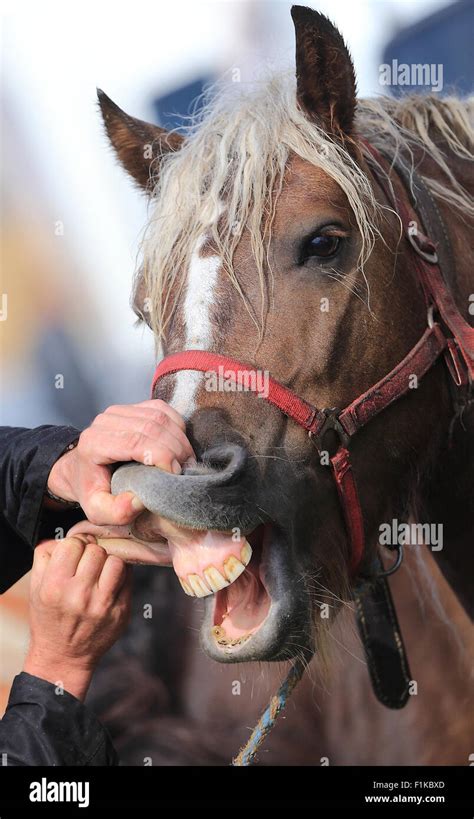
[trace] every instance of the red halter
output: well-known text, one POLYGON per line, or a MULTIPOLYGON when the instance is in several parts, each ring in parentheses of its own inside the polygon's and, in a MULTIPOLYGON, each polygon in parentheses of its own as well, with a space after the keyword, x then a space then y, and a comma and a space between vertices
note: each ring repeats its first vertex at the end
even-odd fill
MULTIPOLYGON (((355 433, 380 412, 409 391, 411 376, 415 375, 419 381, 431 368, 443 352, 455 386, 466 386, 474 377, 474 331, 460 315, 440 271, 435 245, 429 238, 419 232, 413 237, 411 223, 415 215, 407 204, 396 197, 395 201, 405 234, 412 248, 416 272, 424 292, 428 311, 428 327, 415 345, 397 365, 379 381, 342 410, 317 408, 272 377, 267 380, 268 395, 249 385, 259 384, 256 368, 232 358, 202 350, 189 350, 168 356, 157 365, 152 384, 152 398, 157 382, 165 376, 184 370, 219 373, 225 367, 225 378, 256 392, 307 431, 321 454, 323 437, 328 430, 333 430, 339 438, 339 446, 335 454, 329 459, 343 512, 351 547, 350 574, 356 576, 364 554, 365 544, 363 516, 350 460, 349 443, 355 433), (441 324, 432 320, 435 311, 452 335, 445 335, 441 324)), ((372 145, 364 143, 379 165, 383 168, 388 165, 372 145)), ((377 174, 378 181, 385 190, 383 182, 377 174)))

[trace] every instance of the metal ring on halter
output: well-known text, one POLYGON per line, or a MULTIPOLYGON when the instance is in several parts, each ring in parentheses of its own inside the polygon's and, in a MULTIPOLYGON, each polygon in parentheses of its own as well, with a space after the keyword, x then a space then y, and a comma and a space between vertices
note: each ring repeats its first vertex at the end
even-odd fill
POLYGON ((360 573, 360 578, 364 581, 372 581, 392 575, 400 568, 403 558, 403 545, 398 544, 393 547, 385 547, 390 549, 390 551, 396 551, 397 555, 393 565, 386 569, 383 568, 380 556, 377 557, 372 565, 372 568, 367 571, 367 573, 360 573))
POLYGON ((422 249, 417 240, 418 238, 418 234, 414 234, 408 231, 407 236, 409 242, 415 251, 422 259, 431 264, 438 264, 438 255, 433 244, 429 242, 433 249, 430 251, 426 251, 422 249))
POLYGON ((387 577, 393 574, 398 570, 401 565, 403 558, 403 547, 401 544, 397 544, 397 545, 393 547, 393 551, 397 551, 397 556, 392 566, 387 569, 383 569, 377 572, 376 575, 378 577, 387 577))
POLYGON ((309 434, 310 439, 320 455, 322 451, 322 442, 323 438, 328 431, 331 430, 335 432, 339 439, 339 444, 347 448, 351 437, 347 434, 339 420, 340 410, 336 408, 326 408, 321 411, 321 415, 325 415, 325 419, 317 434, 310 431, 309 434))
POLYGON ((435 307, 432 303, 428 308, 427 315, 427 323, 429 328, 431 329, 434 325, 434 311, 435 307))

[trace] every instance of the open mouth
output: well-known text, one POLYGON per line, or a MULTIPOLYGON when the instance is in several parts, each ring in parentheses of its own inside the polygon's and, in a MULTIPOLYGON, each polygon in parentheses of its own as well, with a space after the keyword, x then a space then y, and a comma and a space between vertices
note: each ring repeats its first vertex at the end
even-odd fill
POLYGON ((231 649, 241 645, 252 637, 263 626, 271 607, 271 596, 264 579, 265 558, 270 536, 271 525, 261 525, 244 538, 235 532, 200 531, 175 528, 167 533, 170 552, 174 569, 185 593, 190 596, 210 598, 208 604, 212 610, 210 632, 214 644, 222 649, 231 649))
POLYGON ((304 634, 309 634, 310 604, 287 534, 272 523, 261 524, 245 537, 236 529, 231 531, 199 530, 179 526, 168 519, 151 513, 145 513, 130 527, 100 527, 85 521, 75 526, 69 533, 91 533, 109 553, 119 554, 125 561, 172 566, 186 594, 193 597, 204 598, 205 611, 201 629, 201 643, 207 655, 220 662, 235 662, 288 659, 300 650, 305 641, 304 634))
POLYGON ((245 569, 234 582, 204 600, 205 610, 200 633, 201 644, 205 652, 214 660, 225 663, 284 660, 292 657, 313 646, 313 632, 311 626, 311 599, 299 565, 295 558, 288 534, 273 523, 265 523, 246 536, 252 550, 252 556, 245 569))
POLYGON ((212 634, 217 644, 223 647, 240 645, 247 640, 261 627, 268 615, 271 605, 271 597, 264 583, 261 571, 265 546, 265 530, 269 527, 261 525, 247 537, 252 549, 252 556, 245 569, 233 583, 215 594, 212 634))

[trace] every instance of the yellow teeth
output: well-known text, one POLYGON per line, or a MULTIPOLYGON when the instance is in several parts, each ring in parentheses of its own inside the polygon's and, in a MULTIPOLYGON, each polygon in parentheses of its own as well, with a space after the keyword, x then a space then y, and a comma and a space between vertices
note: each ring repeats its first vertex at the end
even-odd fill
POLYGON ((213 566, 209 566, 203 573, 207 583, 214 593, 224 588, 229 585, 229 581, 213 566))
POLYGON ((203 597, 211 594, 211 590, 207 587, 203 580, 199 575, 195 574, 190 574, 187 579, 189 584, 190 585, 195 596, 199 597, 203 597))
POLYGON ((245 541, 245 542, 241 550, 241 559, 244 566, 247 566, 250 561, 252 554, 252 549, 248 541, 245 541))
POLYGON ((233 555, 230 555, 224 562, 224 571, 226 576, 230 583, 234 582, 242 573, 245 569, 245 565, 233 555))
POLYGON ((193 591, 187 582, 184 578, 178 577, 179 581, 185 593, 190 596, 194 596, 194 592, 193 591))
POLYGON ((202 597, 210 595, 224 589, 237 579, 242 573, 250 561, 252 554, 252 548, 246 540, 240 551, 241 560, 231 554, 225 561, 223 565, 223 573, 213 565, 208 566, 203 572, 203 576, 195 573, 190 574, 186 577, 179 577, 180 583, 185 593, 190 596, 202 597))
POLYGON ((224 646, 232 647, 241 644, 246 641, 251 637, 251 632, 238 638, 228 638, 225 631, 222 626, 215 625, 211 630, 211 632, 214 638, 219 645, 224 646))

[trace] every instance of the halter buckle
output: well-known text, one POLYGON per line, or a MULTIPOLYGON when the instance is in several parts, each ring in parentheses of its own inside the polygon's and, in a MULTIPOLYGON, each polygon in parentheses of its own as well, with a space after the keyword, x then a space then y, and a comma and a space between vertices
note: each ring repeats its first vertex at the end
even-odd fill
MULTIPOLYGON (((466 386, 468 383, 468 373, 464 364, 460 350, 459 344, 454 337, 446 336, 446 347, 444 351, 444 358, 451 377, 456 387, 466 386)), ((436 322, 435 313, 439 313, 436 304, 430 304, 427 313, 427 323, 429 328, 432 329, 436 322)))
POLYGON ((340 445, 347 447, 351 437, 347 434, 339 419, 340 410, 336 408, 325 408, 320 411, 320 415, 325 416, 322 424, 317 432, 309 431, 309 437, 316 448, 320 456, 323 451, 322 441, 328 431, 334 431, 339 439, 340 445))

